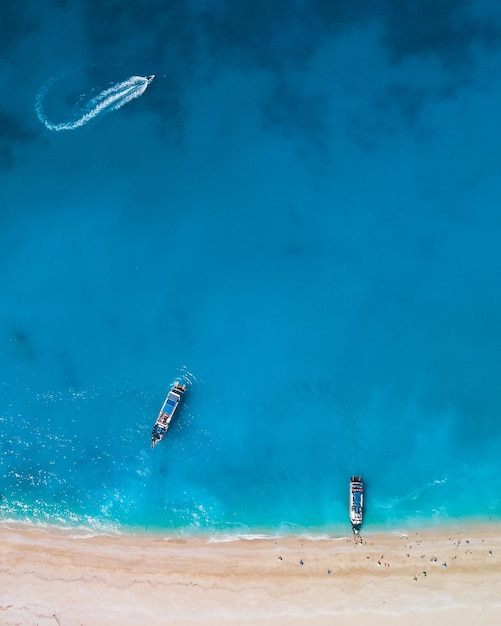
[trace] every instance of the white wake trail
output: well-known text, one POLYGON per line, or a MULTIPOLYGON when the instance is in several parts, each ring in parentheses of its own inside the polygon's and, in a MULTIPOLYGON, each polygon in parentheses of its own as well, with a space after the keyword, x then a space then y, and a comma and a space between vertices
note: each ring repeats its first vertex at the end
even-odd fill
POLYGON ((117 110, 132 100, 141 96, 155 76, 153 75, 147 77, 133 76, 125 81, 116 84, 100 93, 87 103, 85 107, 85 112, 81 117, 74 121, 61 123, 52 123, 47 117, 44 110, 44 101, 47 93, 53 83, 52 82, 42 88, 37 95, 35 103, 35 112, 40 122, 46 126, 49 130, 56 131, 74 130, 83 126, 104 112, 113 111, 117 110))

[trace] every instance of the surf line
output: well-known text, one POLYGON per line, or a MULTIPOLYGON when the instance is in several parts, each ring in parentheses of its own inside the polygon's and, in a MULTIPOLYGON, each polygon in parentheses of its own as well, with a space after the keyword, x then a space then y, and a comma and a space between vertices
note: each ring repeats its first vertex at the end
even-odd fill
POLYGON ((38 119, 48 129, 52 131, 59 131, 74 130, 83 126, 101 114, 107 112, 117 110, 132 100, 141 96, 155 77, 155 74, 147 77, 133 76, 125 81, 115 84, 100 93, 89 101, 84 108, 84 114, 75 121, 59 123, 52 123, 47 117, 44 110, 44 102, 46 94, 52 85, 53 81, 43 87, 36 96, 35 105, 35 111, 38 119))

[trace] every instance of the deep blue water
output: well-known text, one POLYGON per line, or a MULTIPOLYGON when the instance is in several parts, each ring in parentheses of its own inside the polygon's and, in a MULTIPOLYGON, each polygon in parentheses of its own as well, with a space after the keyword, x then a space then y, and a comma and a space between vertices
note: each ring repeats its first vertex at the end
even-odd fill
POLYGON ((93 2, 3 4, 0 10, 0 96, 0 519, 117 530, 131 528, 244 532, 348 529, 348 483, 351 473, 363 473, 367 487, 366 526, 391 528, 501 517, 501 317, 500 199, 501 10, 496 2, 246 1, 178 2, 127 2, 118 10, 93 2), (74 122, 100 102, 100 93, 134 76, 156 76, 145 91, 117 110, 104 110, 80 128, 58 132, 46 128, 37 115, 37 96, 51 124, 74 122), (165 441, 150 450, 150 430, 172 380, 185 379, 190 387, 165 441))

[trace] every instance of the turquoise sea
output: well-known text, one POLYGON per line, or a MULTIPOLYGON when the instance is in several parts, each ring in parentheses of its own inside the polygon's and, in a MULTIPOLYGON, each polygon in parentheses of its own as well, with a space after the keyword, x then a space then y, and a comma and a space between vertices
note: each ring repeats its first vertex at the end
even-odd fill
POLYGON ((2 2, 0 14, 0 521, 55 525, 104 532, 135 530, 217 533, 349 532, 348 489, 350 474, 362 473, 366 484, 365 528, 387 529, 501 519, 501 152, 501 9, 497 1, 315 0, 192 0, 108 2, 2 2), (151 450, 150 431, 170 385, 178 377, 189 389, 165 440, 151 450))

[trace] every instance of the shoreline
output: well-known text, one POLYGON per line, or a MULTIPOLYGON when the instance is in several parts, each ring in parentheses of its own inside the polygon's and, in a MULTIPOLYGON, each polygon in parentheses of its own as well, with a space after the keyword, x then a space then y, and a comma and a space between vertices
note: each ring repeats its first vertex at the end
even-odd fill
MULTIPOLYGON (((259 539, 302 538, 314 541, 323 540, 340 540, 354 537, 353 532, 349 523, 337 524, 327 527, 304 527, 285 524, 275 527, 263 528, 265 527, 251 528, 239 525, 232 528, 218 528, 182 529, 120 525, 113 524, 97 527, 82 525, 64 525, 12 519, 0 520, 0 534, 4 529, 23 530, 38 530, 50 533, 63 533, 76 538, 89 537, 107 537, 126 538, 139 537, 206 540, 210 542, 218 542, 259 539)), ((405 521, 399 526, 378 525, 365 523, 361 530, 361 535, 410 537, 415 533, 437 535, 480 532, 484 529, 487 533, 498 530, 501 536, 501 519, 470 517, 463 518, 449 518, 430 524, 414 520, 406 526, 405 521)))
POLYGON ((149 534, 100 535, 76 537, 67 530, 0 525, 0 614, 4 624, 82 624, 86 625, 185 624, 346 624, 393 624, 405 617, 408 626, 421 623, 424 618, 431 624, 469 624, 501 621, 501 523, 444 529, 409 530, 407 534, 362 532, 362 543, 357 543, 352 536, 336 537, 291 535, 276 537, 241 537, 215 542, 210 535, 184 536, 149 534))
MULTIPOLYGON (((206 544, 228 543, 242 541, 257 541, 298 540, 315 542, 328 541, 338 542, 351 540, 356 542, 357 538, 348 523, 342 528, 337 526, 329 529, 297 528, 292 532, 284 532, 277 529, 257 529, 246 532, 239 530, 215 530, 209 533, 206 529, 193 532, 169 529, 148 529, 128 527, 115 527, 105 530, 82 526, 64 526, 12 520, 0 520, 0 540, 6 532, 25 533, 40 533, 48 536, 79 540, 107 538, 126 541, 135 540, 142 542, 151 540, 195 542, 206 544)), ((364 542, 370 538, 377 540, 394 539, 411 539, 416 536, 436 538, 447 536, 451 538, 458 535, 486 536, 497 535, 501 538, 501 520, 479 521, 453 519, 449 522, 428 526, 417 526, 390 528, 363 526, 358 536, 364 542)))

